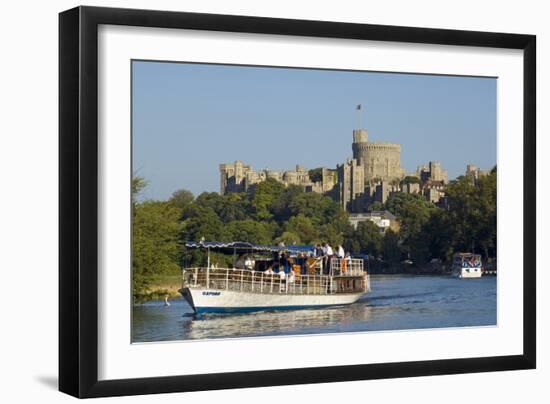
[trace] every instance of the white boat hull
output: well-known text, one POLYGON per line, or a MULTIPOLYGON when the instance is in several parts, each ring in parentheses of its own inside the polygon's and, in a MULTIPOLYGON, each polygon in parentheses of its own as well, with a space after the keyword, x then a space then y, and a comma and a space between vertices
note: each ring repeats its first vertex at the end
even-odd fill
POLYGON ((463 268, 456 270, 453 272, 453 276, 457 277, 458 278, 481 278, 482 274, 482 269, 480 268, 463 268))
POLYGON ((188 287, 181 290, 183 295, 197 313, 227 313, 276 310, 288 310, 352 304, 366 293, 351 293, 325 294, 321 295, 307 294, 267 293, 261 293, 245 292, 188 287))

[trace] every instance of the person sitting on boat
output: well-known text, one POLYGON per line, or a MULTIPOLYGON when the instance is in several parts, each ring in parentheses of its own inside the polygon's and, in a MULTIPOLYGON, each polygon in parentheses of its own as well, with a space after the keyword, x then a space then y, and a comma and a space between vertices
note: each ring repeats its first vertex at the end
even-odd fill
POLYGON ((248 255, 245 259, 244 264, 245 269, 249 270, 253 270, 255 266, 255 263, 253 259, 249 256, 248 255))

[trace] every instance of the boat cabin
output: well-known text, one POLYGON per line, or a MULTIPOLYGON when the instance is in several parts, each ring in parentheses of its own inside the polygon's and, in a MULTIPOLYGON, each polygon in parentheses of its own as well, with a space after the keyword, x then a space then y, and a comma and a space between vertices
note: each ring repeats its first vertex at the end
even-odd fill
POLYGON ((481 268, 482 265, 481 256, 476 254, 470 253, 456 253, 453 257, 453 268, 481 268))

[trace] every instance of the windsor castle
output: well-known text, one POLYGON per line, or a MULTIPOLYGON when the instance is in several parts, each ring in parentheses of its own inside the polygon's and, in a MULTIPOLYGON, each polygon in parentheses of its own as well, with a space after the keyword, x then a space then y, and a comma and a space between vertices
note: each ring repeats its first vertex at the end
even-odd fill
POLYGON ((368 132, 362 128, 353 131, 352 158, 334 168, 318 168, 307 170, 301 165, 297 165, 295 169, 283 171, 269 170, 256 170, 240 161, 229 164, 220 164, 220 193, 223 195, 234 192, 245 192, 252 189, 257 184, 269 178, 276 180, 286 185, 295 185, 303 187, 306 192, 317 192, 331 197, 340 203, 343 208, 354 213, 366 212, 370 204, 377 202, 384 203, 392 192, 402 192, 422 194, 429 200, 436 203, 444 196, 444 188, 448 180, 447 172, 437 160, 418 167, 416 172, 407 174, 401 166, 401 145, 392 143, 372 142, 368 140, 368 132), (417 177, 418 181, 401 181, 406 177, 417 177))

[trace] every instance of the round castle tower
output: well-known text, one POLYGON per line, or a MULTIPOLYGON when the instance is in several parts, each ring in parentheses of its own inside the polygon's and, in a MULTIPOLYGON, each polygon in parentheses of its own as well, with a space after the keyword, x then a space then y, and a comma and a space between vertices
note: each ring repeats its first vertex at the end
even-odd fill
POLYGON ((368 132, 363 129, 355 129, 353 132, 353 142, 352 146, 353 156, 364 168, 365 176, 365 182, 369 182, 375 179, 379 179, 383 181, 388 181, 399 180, 403 178, 405 173, 404 169, 400 165, 400 144, 388 143, 368 142, 368 132))

